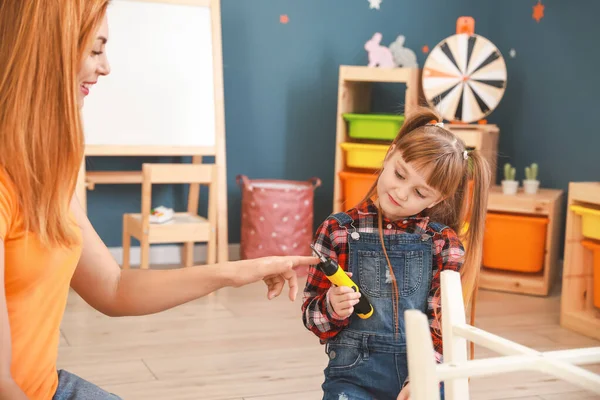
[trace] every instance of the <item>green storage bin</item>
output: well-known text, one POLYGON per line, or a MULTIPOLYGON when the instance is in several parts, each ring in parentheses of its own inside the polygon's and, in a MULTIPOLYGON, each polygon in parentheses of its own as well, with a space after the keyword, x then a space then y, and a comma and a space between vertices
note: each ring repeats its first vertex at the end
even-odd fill
POLYGON ((368 114, 346 113, 342 116, 349 124, 348 134, 351 138, 360 139, 389 140, 393 140, 397 135, 405 119, 404 115, 386 114, 368 114))

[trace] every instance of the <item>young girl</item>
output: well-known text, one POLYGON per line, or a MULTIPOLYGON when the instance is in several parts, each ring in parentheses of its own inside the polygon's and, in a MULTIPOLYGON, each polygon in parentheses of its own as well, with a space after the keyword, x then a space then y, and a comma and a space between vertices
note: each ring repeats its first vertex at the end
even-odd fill
POLYGON ((422 107, 408 117, 388 151, 377 180, 360 204, 348 211, 332 215, 321 224, 317 231, 314 245, 316 250, 333 259, 350 275, 374 307, 372 317, 362 319, 352 313, 361 295, 348 287, 334 287, 321 271, 311 265, 305 289, 302 308, 304 325, 319 337, 329 357, 323 385, 324 399, 373 400, 406 400, 409 394, 406 342, 403 316, 406 309, 418 309, 428 314, 437 362, 442 362, 442 351, 440 293, 440 275, 442 270, 460 270, 466 304, 470 301, 478 277, 488 190, 491 181, 489 165, 478 151, 467 151, 463 142, 443 127, 434 111, 422 107), (469 179, 475 180, 468 230, 461 235, 467 211, 469 179), (465 254, 461 238, 469 242, 469 251, 465 254))

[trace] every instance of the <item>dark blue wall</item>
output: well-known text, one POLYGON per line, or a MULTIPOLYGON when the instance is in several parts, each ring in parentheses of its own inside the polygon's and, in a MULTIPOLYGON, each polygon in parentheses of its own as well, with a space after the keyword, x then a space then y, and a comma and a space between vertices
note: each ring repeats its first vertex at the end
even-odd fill
MULTIPOLYGON (((383 44, 388 45, 400 34, 407 36, 405 46, 415 50, 421 67, 426 57, 420 50, 426 43, 430 48, 455 32, 456 18, 465 14, 476 18, 475 32, 492 41, 504 55, 508 70, 508 85, 504 98, 488 120, 501 128, 499 163, 510 162, 517 167, 517 179, 523 179, 525 165, 538 161, 542 186, 566 189, 570 181, 600 180, 600 164, 597 160, 600 147, 599 108, 600 79, 595 73, 600 63, 600 53, 598 49, 600 2, 593 0, 565 1, 545 0, 545 17, 538 24, 532 17, 533 0, 480 1, 476 0, 383 0, 380 10, 369 9, 368 0, 222 0, 222 11, 230 242, 239 242, 240 190, 235 183, 235 175, 244 174, 252 179, 273 178, 304 180, 317 175, 324 183, 315 193, 315 226, 332 211, 333 177, 338 71, 340 65, 366 65, 368 57, 362 46, 377 30, 383 34, 383 44), (280 14, 289 15, 289 24, 279 24, 280 14), (510 48, 517 50, 516 59, 509 56, 510 48)), ((97 186, 89 195, 89 214, 92 222, 109 247, 121 244, 121 216, 123 212, 140 212, 140 186, 97 186)), ((373 107, 375 111, 399 111, 403 100, 403 86, 377 84, 373 107)), ((168 158, 124 159, 93 158, 88 161, 89 169, 112 169, 137 168, 146 160, 172 161, 168 158)), ((155 194, 155 203, 184 207, 185 193, 181 188, 164 187, 155 194)))

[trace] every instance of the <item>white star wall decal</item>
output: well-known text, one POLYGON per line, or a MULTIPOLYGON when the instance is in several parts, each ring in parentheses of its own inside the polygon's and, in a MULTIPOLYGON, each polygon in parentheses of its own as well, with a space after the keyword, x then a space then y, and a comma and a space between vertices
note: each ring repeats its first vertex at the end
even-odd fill
POLYGON ((370 4, 370 9, 380 9, 380 7, 382 0, 368 0, 370 4))

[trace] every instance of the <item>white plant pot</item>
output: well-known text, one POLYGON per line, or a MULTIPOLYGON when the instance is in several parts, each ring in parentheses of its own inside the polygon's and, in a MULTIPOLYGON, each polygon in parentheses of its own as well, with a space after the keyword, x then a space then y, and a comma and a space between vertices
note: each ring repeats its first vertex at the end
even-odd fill
POLYGON ((536 194, 539 188, 540 182, 539 180, 523 180, 523 182, 524 192, 528 194, 536 194))
POLYGON ((514 195, 517 193, 518 185, 519 187, 519 182, 515 180, 504 180, 500 183, 502 183, 503 193, 506 195, 514 195))

